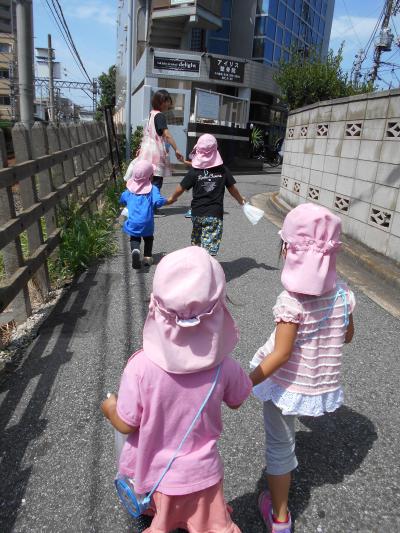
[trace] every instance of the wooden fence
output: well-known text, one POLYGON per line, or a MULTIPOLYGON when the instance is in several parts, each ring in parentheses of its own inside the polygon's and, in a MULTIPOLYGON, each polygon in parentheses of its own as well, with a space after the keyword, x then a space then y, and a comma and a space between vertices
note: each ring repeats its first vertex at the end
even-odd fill
POLYGON ((91 123, 52 125, 45 126, 41 123, 35 123, 30 132, 20 123, 13 126, 12 135, 16 160, 15 166, 8 167, 3 133, 0 129, 0 252, 3 258, 6 279, 0 286, 0 313, 7 309, 6 314, 18 323, 25 321, 32 312, 28 283, 31 279, 44 300, 50 289, 47 259, 59 246, 61 229, 57 224, 55 213, 58 205, 73 201, 78 202, 82 210, 96 211, 100 194, 115 176, 115 168, 117 159, 116 144, 103 123, 91 123), (24 258, 21 245, 21 233, 26 231, 29 256, 24 258))

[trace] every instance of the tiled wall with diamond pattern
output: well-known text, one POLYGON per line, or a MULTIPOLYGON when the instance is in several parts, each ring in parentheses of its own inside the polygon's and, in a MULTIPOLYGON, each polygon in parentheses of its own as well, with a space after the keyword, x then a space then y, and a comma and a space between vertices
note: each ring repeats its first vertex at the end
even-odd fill
POLYGON ((293 206, 305 202, 317 202, 340 214, 344 232, 374 249, 400 262, 400 90, 393 90, 320 103, 293 111, 289 116, 285 142, 280 197, 293 206))

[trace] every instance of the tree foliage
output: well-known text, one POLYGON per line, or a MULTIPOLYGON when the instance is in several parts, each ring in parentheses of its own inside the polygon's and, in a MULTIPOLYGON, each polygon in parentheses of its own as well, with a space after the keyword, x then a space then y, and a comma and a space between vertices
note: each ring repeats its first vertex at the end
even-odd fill
POLYGON ((116 67, 117 66, 113 65, 109 68, 107 73, 103 72, 98 78, 100 91, 100 99, 96 114, 96 119, 101 121, 102 115, 102 109, 107 106, 115 107, 116 97, 116 67))
POLYGON ((306 56, 303 51, 294 51, 289 62, 281 62, 279 70, 274 77, 282 92, 282 98, 291 110, 321 101, 374 91, 373 83, 365 83, 354 86, 350 81, 347 74, 343 72, 341 65, 343 58, 343 44, 336 53, 331 49, 326 58, 321 58, 320 54, 314 49, 309 50, 306 56))

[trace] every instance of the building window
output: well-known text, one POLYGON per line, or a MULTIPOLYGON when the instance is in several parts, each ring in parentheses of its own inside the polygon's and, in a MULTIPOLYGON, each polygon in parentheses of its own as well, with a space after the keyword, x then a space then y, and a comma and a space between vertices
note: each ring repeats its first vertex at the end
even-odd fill
POLYGON ((222 13, 222 18, 225 18, 230 19, 231 17, 232 0, 223 0, 222 13))
POLYGON ((7 43, 0 43, 0 53, 10 53, 11 51, 11 45, 7 43))
POLYGON ((279 26, 277 26, 276 31, 276 43, 281 45, 283 40, 283 28, 279 26))
POLYGON ((0 105, 4 105, 9 106, 10 104, 10 97, 8 96, 0 96, 0 105))
POLYGON ((229 41, 214 39, 209 38, 208 43, 208 51, 214 53, 225 55, 229 55, 229 41))
POLYGON ((268 39, 263 39, 257 38, 259 39, 254 39, 253 52, 253 57, 256 58, 263 59, 268 62, 272 64, 273 58, 273 54, 274 46, 273 42, 268 39))
POLYGON ((9 70, 7 69, 0 69, 0 79, 9 79, 9 70))
POLYGON ((222 22, 222 26, 219 30, 213 31, 210 32, 210 37, 212 38, 216 38, 229 39, 230 37, 230 20, 223 20, 222 22))
POLYGON ((278 16, 277 16, 279 23, 280 21, 283 25, 285 23, 286 13, 286 6, 282 3, 284 2, 280 2, 278 9, 278 16))
POLYGON ((264 59, 269 62, 272 62, 273 60, 273 52, 274 46, 272 42, 270 40, 266 39, 265 41, 264 48, 264 59))
POLYGON ((256 14, 268 14, 269 6, 269 0, 258 0, 257 3, 257 7, 256 14))
POLYGON ((273 16, 275 18, 277 17, 278 7, 278 0, 270 0, 269 13, 269 15, 273 16))
POLYGON ((267 22, 267 29, 266 36, 273 40, 275 39, 276 23, 271 17, 268 17, 267 22))
POLYGON ((290 49, 291 45, 291 34, 290 32, 286 30, 285 33, 285 38, 284 43, 286 47, 286 48, 290 49))
POLYGON ((204 31, 198 28, 194 28, 192 29, 191 40, 191 50, 194 51, 204 51, 204 31))
POLYGON ((286 18, 285 24, 288 29, 291 30, 293 25, 293 20, 294 16, 292 11, 289 9, 287 9, 286 18))
POLYGON ((255 23, 255 36, 265 36, 266 34, 267 22, 268 18, 264 16, 260 17, 257 17, 255 23))

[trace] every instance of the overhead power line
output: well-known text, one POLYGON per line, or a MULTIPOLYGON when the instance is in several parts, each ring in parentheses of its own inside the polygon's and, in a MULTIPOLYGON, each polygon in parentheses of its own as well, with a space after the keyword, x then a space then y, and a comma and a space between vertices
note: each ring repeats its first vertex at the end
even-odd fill
MULTIPOLYGON (((92 81, 83 63, 74 43, 70 32, 67 23, 64 24, 62 17, 57 10, 54 4, 54 0, 45 0, 48 8, 59 30, 61 35, 69 50, 73 59, 80 71, 84 78, 85 78, 91 83, 92 81)), ((59 6, 61 10, 62 13, 61 5, 59 6)))
POLYGON ((92 81, 85 67, 78 51, 76 47, 70 31, 67 23, 61 6, 59 0, 51 0, 53 5, 60 20, 67 34, 70 43, 76 55, 76 57, 81 66, 85 73, 89 81, 92 81), (57 10, 58 7, 58 12, 57 10))

